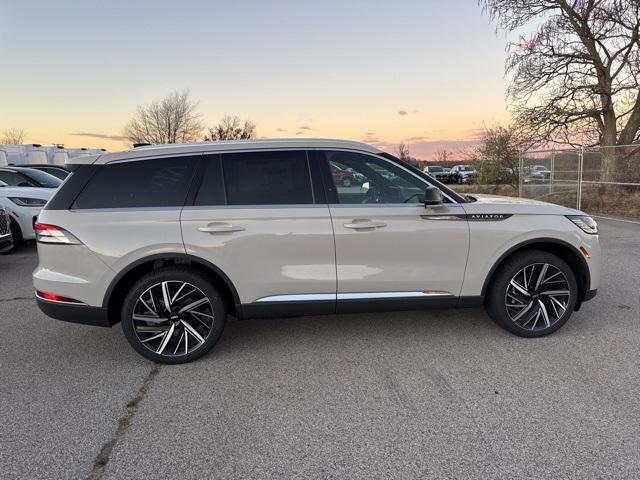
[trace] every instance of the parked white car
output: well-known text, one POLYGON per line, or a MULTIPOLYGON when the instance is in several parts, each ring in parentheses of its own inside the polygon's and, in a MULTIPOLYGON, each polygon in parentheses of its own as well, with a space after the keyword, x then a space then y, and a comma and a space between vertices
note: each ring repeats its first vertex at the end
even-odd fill
POLYGON ((36 239, 33 226, 42 208, 56 191, 56 189, 47 188, 25 187, 20 187, 8 186, 5 182, 0 182, 0 205, 3 206, 9 216, 10 228, 12 234, 14 247, 20 245, 23 241, 36 239))

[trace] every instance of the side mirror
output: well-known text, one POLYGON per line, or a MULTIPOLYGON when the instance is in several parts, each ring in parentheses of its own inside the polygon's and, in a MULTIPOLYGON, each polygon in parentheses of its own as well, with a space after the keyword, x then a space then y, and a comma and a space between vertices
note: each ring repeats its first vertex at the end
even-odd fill
POLYGON ((440 189, 434 186, 428 186, 425 191, 424 203, 425 207, 431 207, 438 206, 443 204, 443 198, 442 193, 440 189))

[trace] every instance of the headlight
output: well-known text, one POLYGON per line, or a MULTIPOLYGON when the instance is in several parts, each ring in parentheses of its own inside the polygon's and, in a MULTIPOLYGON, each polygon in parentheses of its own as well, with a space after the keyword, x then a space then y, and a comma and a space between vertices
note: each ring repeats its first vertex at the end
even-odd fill
POLYGON ((566 217, 587 234, 597 234, 598 232, 597 222, 592 218, 588 216, 574 215, 570 215, 566 217))
POLYGON ((8 197, 11 201, 17 205, 25 207, 44 207, 46 203, 46 200, 34 198, 20 197, 8 197))

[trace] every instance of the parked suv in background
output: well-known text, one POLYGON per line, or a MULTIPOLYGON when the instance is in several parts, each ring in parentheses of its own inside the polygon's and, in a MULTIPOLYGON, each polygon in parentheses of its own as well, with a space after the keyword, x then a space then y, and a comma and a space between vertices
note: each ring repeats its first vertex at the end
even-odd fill
POLYGON ((11 250, 13 247, 12 237, 10 227, 10 222, 9 217, 4 208, 0 204, 0 254, 3 254, 11 250))
POLYGON ((25 187, 50 188, 57 188, 61 185, 62 180, 46 172, 30 168, 11 166, 7 166, 5 167, 0 167, 0 181, 2 181, 10 186, 25 187))
POLYGON ((525 175, 523 178, 523 183, 527 184, 536 183, 546 183, 550 182, 551 175, 551 171, 543 165, 533 165, 524 169, 525 175))
POLYGON ((465 183, 472 183, 478 177, 478 173, 473 167, 466 165, 455 165, 449 173, 449 181, 452 183, 462 184, 465 183))
POLYGON ((423 172, 441 182, 444 183, 448 182, 449 178, 449 171, 446 171, 443 167, 430 165, 423 168, 423 172))
POLYGON ((581 303, 595 296, 601 266, 596 222, 577 210, 535 201, 492 196, 462 197, 413 167, 373 147, 356 142, 300 139, 223 142, 143 147, 124 152, 72 159, 72 174, 46 206, 36 223, 39 263, 33 275, 38 305, 47 315, 64 320, 108 327, 120 322, 127 339, 138 352, 156 362, 179 363, 196 359, 210 350, 221 335, 227 314, 242 318, 485 305, 494 321, 517 335, 535 337, 551 333, 564 324, 581 303), (348 167, 365 178, 360 187, 346 187, 335 181, 331 165, 348 167), (457 255, 441 255, 446 250, 457 255))
POLYGON ((26 168, 37 170, 47 173, 63 181, 70 173, 68 169, 60 165, 42 164, 35 164, 33 165, 25 165, 26 168))
POLYGON ((35 240, 35 234, 33 226, 42 208, 51 197, 55 190, 49 188, 21 187, 9 186, 0 179, 0 204, 6 211, 9 217, 10 228, 12 235, 13 246, 16 247, 20 246, 24 240, 35 240))

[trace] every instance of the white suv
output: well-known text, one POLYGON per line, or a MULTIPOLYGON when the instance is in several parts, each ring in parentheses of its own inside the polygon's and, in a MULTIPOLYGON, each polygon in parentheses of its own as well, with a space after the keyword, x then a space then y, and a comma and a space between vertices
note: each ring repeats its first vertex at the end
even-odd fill
POLYGON ((413 167, 373 147, 355 142, 327 140, 262 140, 139 147, 127 152, 73 158, 72 174, 43 210, 36 225, 39 264, 33 275, 38 305, 49 316, 63 320, 109 327, 120 321, 129 343, 142 355, 157 362, 178 363, 194 360, 211 349, 220 336, 228 313, 240 318, 328 314, 348 312, 479 306, 484 304, 493 320, 516 335, 535 337, 551 333, 561 327, 581 303, 595 296, 601 266, 596 222, 579 211, 535 201, 489 196, 463 197, 413 167), (334 171, 352 171, 360 180, 347 185, 336 180, 334 171))

